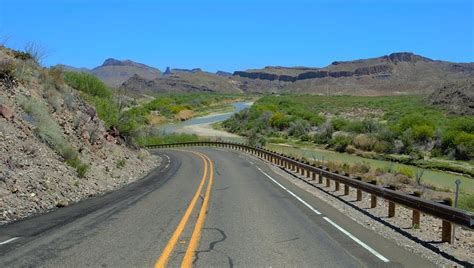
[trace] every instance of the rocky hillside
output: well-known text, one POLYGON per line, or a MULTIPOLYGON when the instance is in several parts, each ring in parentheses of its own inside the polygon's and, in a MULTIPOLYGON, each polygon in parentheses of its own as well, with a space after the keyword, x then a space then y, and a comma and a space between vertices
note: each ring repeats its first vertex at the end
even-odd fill
POLYGON ((287 67, 267 67, 260 69, 234 72, 234 78, 244 84, 248 84, 246 89, 252 91, 299 92, 306 92, 328 94, 380 95, 414 93, 425 93, 432 92, 441 83, 474 77, 474 63, 454 63, 434 60, 407 52, 400 52, 376 58, 342 62, 338 60, 325 68, 287 67))
POLYGON ((474 80, 463 80, 459 81, 453 82, 448 83, 441 87, 435 90, 430 96, 431 103, 435 105, 439 105, 445 107, 450 111, 457 114, 474 115, 474 80))
POLYGON ((32 56, 26 53, 15 51, 0 47, 0 225, 59 207, 118 188, 143 176, 158 164, 159 159, 143 150, 129 149, 113 131, 108 131, 97 115, 95 109, 82 98, 83 94, 64 83, 60 69, 47 69, 40 67, 32 56))
POLYGON ((160 75, 161 73, 159 69, 129 60, 120 61, 120 60, 110 58, 106 59, 102 65, 92 69, 80 68, 76 68, 71 66, 63 65, 58 65, 58 66, 70 71, 76 71, 87 72, 95 75, 103 81, 107 85, 110 87, 116 88, 122 85, 122 83, 130 78, 135 75, 148 79, 154 79, 160 75))
POLYGON ((190 70, 172 69, 165 75, 160 76, 153 80, 147 79, 138 75, 135 75, 122 84, 122 88, 123 88, 130 92, 152 94, 152 93, 175 92, 241 92, 238 83, 230 78, 194 69, 190 70))

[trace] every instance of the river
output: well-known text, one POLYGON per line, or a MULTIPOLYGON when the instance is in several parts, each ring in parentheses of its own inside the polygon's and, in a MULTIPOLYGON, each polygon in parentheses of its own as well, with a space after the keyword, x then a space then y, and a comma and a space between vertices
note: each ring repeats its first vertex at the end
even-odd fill
POLYGON ((240 136, 221 130, 217 130, 212 128, 211 124, 224 121, 242 110, 251 106, 253 104, 250 102, 236 102, 231 104, 234 109, 232 112, 213 114, 208 115, 194 118, 182 122, 166 124, 159 128, 165 133, 182 133, 195 134, 201 136, 213 138, 218 138, 222 140, 233 141, 244 141, 240 136))

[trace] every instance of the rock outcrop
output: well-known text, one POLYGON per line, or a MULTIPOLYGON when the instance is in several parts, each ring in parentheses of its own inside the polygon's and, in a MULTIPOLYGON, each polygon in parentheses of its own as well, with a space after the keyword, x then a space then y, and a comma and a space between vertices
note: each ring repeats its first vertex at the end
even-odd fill
POLYGON ((457 114, 474 115, 474 80, 463 80, 449 83, 437 89, 431 94, 429 98, 432 104, 442 106, 446 108, 450 111, 457 114))

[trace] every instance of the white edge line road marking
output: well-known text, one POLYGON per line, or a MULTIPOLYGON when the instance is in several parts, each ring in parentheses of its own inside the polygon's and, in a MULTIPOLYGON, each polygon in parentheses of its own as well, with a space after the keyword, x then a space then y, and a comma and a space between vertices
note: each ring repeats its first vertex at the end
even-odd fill
POLYGON ((14 237, 12 238, 2 242, 0 242, 0 245, 3 245, 14 241, 18 239, 20 237, 14 237))
POLYGON ((323 217, 323 219, 330 223, 332 225, 339 230, 345 234, 361 246, 366 249, 374 255, 384 262, 389 262, 389 260, 379 253, 354 236, 350 233, 338 225, 328 218, 327 217, 323 217))
POLYGON ((321 215, 321 212, 320 212, 314 208, 313 207, 298 196, 289 190, 279 183, 265 172, 261 169, 258 166, 257 169, 276 184, 287 192, 294 197, 303 204, 314 212, 319 215, 321 215))
MULTIPOLYGON (((354 241, 361 246, 367 250, 378 258, 384 262, 389 262, 389 260, 385 257, 369 246, 360 240, 349 232, 338 225, 328 218, 327 217, 323 217, 324 221, 325 220, 354 241)), ((298 196, 286 188, 261 169, 261 168, 257 167, 257 169, 276 184, 287 192, 314 212, 319 215, 321 215, 321 212, 313 208, 313 207, 298 196)))

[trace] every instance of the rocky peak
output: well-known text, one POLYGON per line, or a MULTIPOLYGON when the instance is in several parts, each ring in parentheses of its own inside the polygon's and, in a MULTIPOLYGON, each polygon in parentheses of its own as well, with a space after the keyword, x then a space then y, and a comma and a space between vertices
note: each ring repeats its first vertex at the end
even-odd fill
POLYGON ((420 56, 410 52, 395 52, 397 53, 393 53, 387 56, 388 60, 389 60, 395 63, 400 62, 409 62, 428 61, 434 61, 430 59, 425 57, 420 56))
POLYGON ((138 63, 131 60, 123 60, 123 61, 112 58, 109 58, 104 61, 104 63, 99 67, 114 66, 125 66, 136 67, 146 69, 157 69, 144 64, 138 63))
POLYGON ((166 69, 164 73, 162 74, 167 75, 173 74, 172 73, 170 67, 166 67, 166 69))

